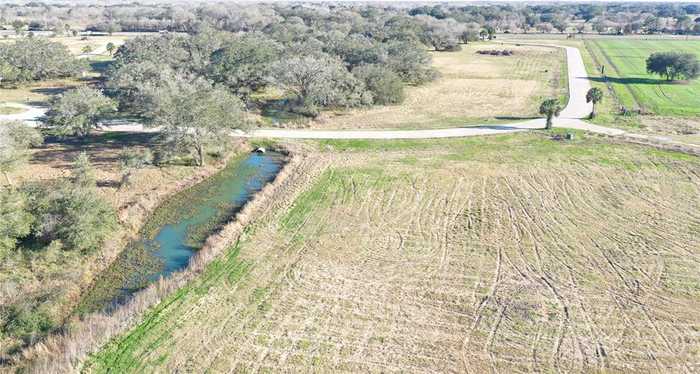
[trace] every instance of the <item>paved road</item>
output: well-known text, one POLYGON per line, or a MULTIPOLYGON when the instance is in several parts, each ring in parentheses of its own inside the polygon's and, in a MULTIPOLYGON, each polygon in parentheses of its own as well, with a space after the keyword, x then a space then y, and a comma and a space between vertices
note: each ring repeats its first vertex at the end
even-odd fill
POLYGON ((30 124, 35 125, 40 122, 45 115, 48 110, 46 107, 32 106, 24 104, 18 103, 4 103, 3 106, 18 108, 24 111, 19 113, 13 114, 8 114, 0 115, 0 121, 21 121, 26 122, 30 124))
MULTIPOLYGON (((502 125, 486 125, 457 128, 416 130, 310 130, 288 129, 257 129, 247 133, 236 131, 233 136, 250 137, 312 139, 418 139, 464 137, 499 134, 526 131, 534 129, 540 129, 544 127, 544 119, 531 120, 502 125)), ((569 87, 569 101, 559 117, 555 119, 554 126, 581 130, 602 134, 616 136, 623 135, 641 140, 651 140, 670 144, 689 145, 663 137, 633 134, 617 129, 594 125, 581 120, 589 115, 592 109, 592 104, 586 103, 585 96, 590 86, 585 67, 579 49, 572 47, 560 47, 565 48, 567 56, 569 87)), ((47 108, 29 106, 22 104, 7 104, 28 109, 23 113, 8 115, 0 115, 0 121, 13 120, 22 120, 34 125, 45 115, 47 108)), ((158 128, 145 128, 141 124, 127 121, 112 121, 102 128, 109 131, 157 132, 158 128)), ((689 144, 696 147, 700 145, 689 144)))
MULTIPOLYGON (((244 136, 255 137, 284 138, 315 139, 406 139, 462 137, 488 135, 524 131, 543 128, 545 124, 544 118, 501 125, 486 125, 444 129, 416 130, 309 130, 287 129, 261 129, 255 130, 244 136)), ((592 104, 586 102, 585 96, 591 86, 587 74, 580 52, 577 48, 569 47, 562 47, 566 49, 568 69, 569 91, 569 101, 559 117, 554 120, 554 127, 560 127, 571 128, 609 135, 620 135, 626 133, 622 130, 593 125, 580 120, 586 117, 592 112, 592 104)))
POLYGON ((567 64, 569 88, 569 101, 560 115, 561 118, 570 119, 578 119, 588 117, 592 111, 592 103, 586 103, 586 95, 591 86, 583 60, 579 50, 573 47, 565 47, 567 58, 567 64))

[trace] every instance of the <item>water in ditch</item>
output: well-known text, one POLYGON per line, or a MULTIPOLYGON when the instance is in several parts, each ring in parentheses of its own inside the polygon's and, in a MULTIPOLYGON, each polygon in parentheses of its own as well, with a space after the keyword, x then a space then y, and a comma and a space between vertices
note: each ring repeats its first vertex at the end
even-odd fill
POLYGON ((190 259, 204 243, 205 239, 232 219, 242 206, 276 176, 284 163, 284 156, 273 151, 262 154, 254 153, 236 161, 230 162, 226 168, 203 182, 177 194, 157 208, 141 230, 140 238, 130 243, 117 259, 97 280, 89 292, 85 296, 76 310, 77 315, 96 311, 108 311, 128 301, 133 294, 155 281, 187 266, 190 259))

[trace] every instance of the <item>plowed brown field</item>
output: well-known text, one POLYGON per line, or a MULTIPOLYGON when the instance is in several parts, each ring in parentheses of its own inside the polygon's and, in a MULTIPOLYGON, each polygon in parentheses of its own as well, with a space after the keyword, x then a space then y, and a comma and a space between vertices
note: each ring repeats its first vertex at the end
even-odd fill
POLYGON ((614 144, 592 137, 565 144, 539 134, 519 134, 485 139, 381 143, 365 142, 328 142, 322 146, 339 152, 308 156, 307 175, 290 188, 290 199, 270 207, 226 259, 216 262, 204 276, 150 312, 143 323, 110 344, 87 363, 87 371, 178 371, 387 372, 650 372, 694 372, 700 368, 700 159, 636 146, 614 144))

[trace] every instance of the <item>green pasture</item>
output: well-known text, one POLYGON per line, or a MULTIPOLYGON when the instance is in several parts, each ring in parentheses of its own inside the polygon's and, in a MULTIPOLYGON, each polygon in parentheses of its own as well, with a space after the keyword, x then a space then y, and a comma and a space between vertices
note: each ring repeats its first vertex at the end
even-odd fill
MULTIPOLYGON (((615 39, 608 40, 586 40, 586 48, 592 55, 596 63, 605 66, 605 74, 621 104, 630 109, 638 109, 658 115, 687 117, 700 115, 700 80, 669 82, 657 76, 646 73, 646 58, 654 52, 669 51, 689 52, 700 56, 700 41, 615 39)), ((604 79, 594 76, 592 80, 599 80, 604 79)), ((598 65, 593 69, 601 69, 598 65)))

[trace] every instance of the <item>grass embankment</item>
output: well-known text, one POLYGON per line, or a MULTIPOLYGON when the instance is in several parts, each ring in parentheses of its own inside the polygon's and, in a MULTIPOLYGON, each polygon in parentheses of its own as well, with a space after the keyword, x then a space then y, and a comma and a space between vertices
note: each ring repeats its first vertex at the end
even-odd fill
MULTIPOLYGON (((144 339, 150 339, 156 331, 159 337, 149 343, 158 346, 166 343, 171 336, 174 327, 165 325, 172 310, 181 308, 190 303, 195 303, 206 296, 212 286, 224 284, 233 286, 249 271, 250 263, 241 260, 238 256, 239 249, 235 247, 230 249, 223 259, 214 260, 197 280, 190 283, 173 294, 150 310, 138 326, 120 338, 118 345, 111 345, 106 348, 113 352, 95 359, 94 363, 101 366, 111 372, 141 372, 138 357, 132 355, 144 339)), ((157 361, 164 362, 169 357, 166 355, 158 357, 157 361)))
MULTIPOLYGON (((156 234, 165 226, 177 224, 182 221, 188 222, 184 240, 188 247, 197 250, 203 246, 207 238, 231 220, 240 207, 232 202, 233 189, 244 184, 252 170, 248 167, 241 165, 249 154, 241 153, 229 160, 225 168, 201 182, 179 192, 158 206, 143 224, 137 237, 100 276, 91 289, 83 298, 74 313, 78 315, 100 311, 125 289, 137 290, 152 282, 151 275, 160 273, 164 264, 152 254, 155 249, 145 243, 155 239, 156 234)), ((176 243, 167 242, 172 246, 176 243)))
POLYGON ((336 151, 313 156, 332 159, 331 168, 319 163, 320 177, 291 203, 271 211, 200 278, 149 311, 139 325, 117 338, 84 364, 87 372, 202 371, 486 371, 646 371, 658 369, 683 372, 697 357, 697 340, 691 327, 700 323, 696 311, 700 304, 700 280, 697 273, 698 255, 700 158, 637 146, 615 144, 579 133, 573 142, 554 141, 542 132, 457 140, 355 141, 322 141, 318 148, 336 151))

